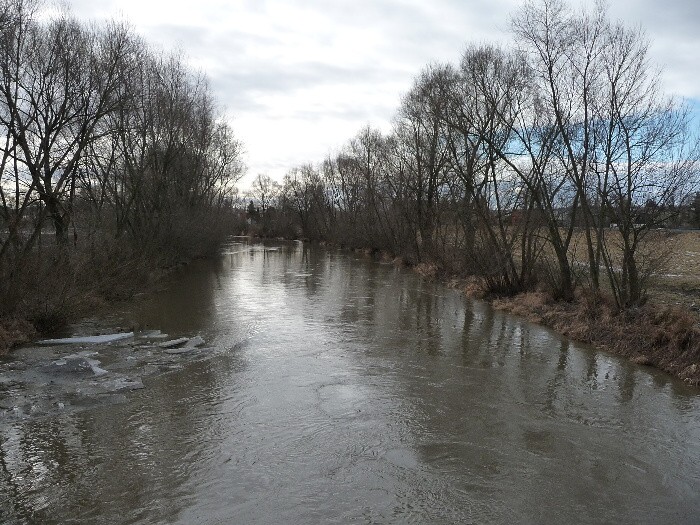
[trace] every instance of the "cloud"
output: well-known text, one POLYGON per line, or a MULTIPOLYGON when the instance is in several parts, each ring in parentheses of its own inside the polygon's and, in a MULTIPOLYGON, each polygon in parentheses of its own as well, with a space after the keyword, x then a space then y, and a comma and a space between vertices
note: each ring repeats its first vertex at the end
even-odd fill
POLYGON ((700 47, 700 4, 695 0, 668 0, 661 2, 654 0, 616 0, 610 7, 610 16, 629 26, 637 26, 643 29, 650 41, 650 52, 652 63, 662 67, 663 71, 662 81, 665 89, 672 94, 689 98, 700 98, 700 71, 698 67, 698 51, 700 47))
MULTIPOLYGON (((421 69, 431 62, 456 62, 467 43, 508 42, 510 16, 521 2, 514 0, 376 0, 200 0, 194 9, 190 1, 96 0, 73 0, 74 13, 86 18, 126 17, 146 39, 163 49, 175 47, 183 50, 193 66, 206 72, 217 97, 234 118, 233 126, 246 144, 251 175, 265 171, 279 179, 294 164, 322 159, 329 149, 335 149, 367 123, 386 129, 401 98, 421 69)), ((700 80, 696 65, 700 39, 700 4, 693 0, 616 0, 610 4, 610 16, 645 27, 651 42, 652 61, 664 65, 664 86, 670 93, 700 100, 700 80)))

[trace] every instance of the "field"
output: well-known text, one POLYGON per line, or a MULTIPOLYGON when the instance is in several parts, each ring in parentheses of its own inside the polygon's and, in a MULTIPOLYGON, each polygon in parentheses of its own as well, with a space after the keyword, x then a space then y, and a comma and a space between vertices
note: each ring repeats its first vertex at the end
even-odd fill
POLYGON ((692 231, 683 232, 672 232, 668 233, 667 243, 670 250, 669 258, 652 280, 649 292, 653 301, 659 303, 686 307, 696 312, 700 312, 700 231, 692 231))
MULTIPOLYGON (((650 267, 651 276, 649 280, 648 294, 652 304, 676 306, 700 313, 700 230, 655 230, 648 235, 637 251, 637 260, 640 271, 650 267)), ((573 259, 577 267, 583 272, 581 278, 585 282, 588 263, 584 233, 576 232, 572 242, 573 259)), ((619 232, 612 230, 606 230, 606 238, 611 248, 614 263, 618 268, 621 262, 615 259, 615 253, 621 253, 621 249, 614 247, 619 242, 619 232)), ((601 270, 601 284, 604 290, 608 284, 602 267, 601 270)))

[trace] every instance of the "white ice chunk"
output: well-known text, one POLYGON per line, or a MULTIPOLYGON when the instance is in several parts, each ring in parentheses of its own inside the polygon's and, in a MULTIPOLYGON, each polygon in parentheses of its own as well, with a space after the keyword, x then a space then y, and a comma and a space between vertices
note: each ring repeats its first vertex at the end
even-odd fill
POLYGON ((108 373, 108 371, 96 365, 91 365, 91 368, 95 376, 100 376, 104 375, 108 373))
POLYGON ((151 330, 138 333, 137 336, 142 339, 167 339, 168 335, 163 333, 159 330, 151 330))
POLYGON ((189 338, 184 337, 176 339, 167 341, 159 344, 160 348, 172 348, 183 344, 188 342, 189 338))
POLYGON ((195 336, 189 340, 185 346, 191 348, 195 348, 204 344, 205 343, 204 339, 200 336, 195 336))
POLYGON ((165 353, 172 354, 181 354, 189 352, 194 350, 205 343, 204 339, 200 336, 196 336, 192 338, 183 338, 166 343, 163 343, 159 346, 166 348, 165 353), (179 348, 175 348, 184 342, 185 344, 179 348), (163 345, 169 344, 167 343, 171 343, 166 347, 163 345))
POLYGON ((77 344, 103 344, 110 343, 134 337, 134 332, 126 332, 124 333, 109 334, 96 336, 82 336, 65 338, 42 340, 38 342, 38 344, 45 345, 77 344))

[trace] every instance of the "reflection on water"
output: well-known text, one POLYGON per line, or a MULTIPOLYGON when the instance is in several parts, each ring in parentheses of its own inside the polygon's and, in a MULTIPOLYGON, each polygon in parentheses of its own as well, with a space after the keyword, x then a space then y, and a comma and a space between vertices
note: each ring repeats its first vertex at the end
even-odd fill
POLYGON ((667 377, 570 343, 546 330, 499 313, 410 273, 353 255, 294 244, 268 246, 233 243, 218 261, 200 261, 179 274, 169 289, 134 306, 125 319, 139 327, 161 329, 174 335, 201 333, 219 349, 210 359, 192 362, 183 369, 149 379, 146 390, 130 393, 125 403, 42 420, 13 422, 0 428, 0 523, 305 523, 362 521, 370 523, 697 523, 700 498, 700 399, 696 392, 667 377))

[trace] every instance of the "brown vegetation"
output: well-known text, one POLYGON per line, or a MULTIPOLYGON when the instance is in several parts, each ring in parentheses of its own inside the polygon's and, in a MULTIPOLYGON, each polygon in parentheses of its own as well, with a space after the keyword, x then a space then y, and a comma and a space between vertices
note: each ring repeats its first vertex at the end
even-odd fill
POLYGON ((29 342, 37 334, 32 324, 27 321, 22 319, 0 318, 0 355, 2 355, 15 346, 29 342))
MULTIPOLYGON (((566 302, 553 299, 547 292, 528 292, 509 297, 491 297, 490 302, 494 308, 548 327, 574 340, 592 345, 598 349, 627 358, 636 364, 656 367, 696 386, 700 386, 700 329, 697 316, 686 309, 667 305, 646 305, 633 309, 618 310, 612 301, 593 300, 589 295, 577 294, 575 300, 566 302)), ((472 281, 465 288, 464 283, 453 284, 472 297, 483 298, 483 286, 480 290, 472 281)))

